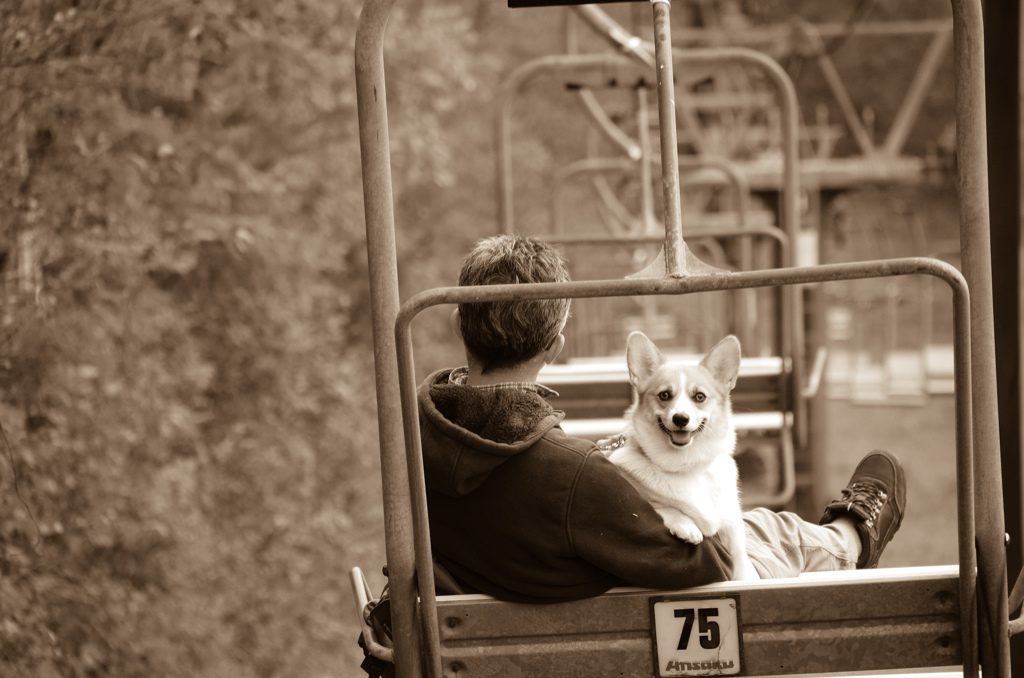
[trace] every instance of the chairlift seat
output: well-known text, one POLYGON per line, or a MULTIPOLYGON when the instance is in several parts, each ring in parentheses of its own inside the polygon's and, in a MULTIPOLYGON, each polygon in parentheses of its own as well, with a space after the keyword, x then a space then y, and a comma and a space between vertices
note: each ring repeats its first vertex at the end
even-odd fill
POLYGON ((533 605, 501 602, 483 595, 442 596, 437 598, 442 660, 445 676, 499 677, 518 675, 656 676, 673 674, 668 665, 655 667, 651 602, 682 597, 688 600, 738 599, 742 675, 757 676, 871 672, 956 667, 962 665, 958 566, 938 566, 857 571, 806 573, 797 578, 747 582, 728 582, 673 592, 631 588, 614 589, 601 597, 557 604, 533 605))

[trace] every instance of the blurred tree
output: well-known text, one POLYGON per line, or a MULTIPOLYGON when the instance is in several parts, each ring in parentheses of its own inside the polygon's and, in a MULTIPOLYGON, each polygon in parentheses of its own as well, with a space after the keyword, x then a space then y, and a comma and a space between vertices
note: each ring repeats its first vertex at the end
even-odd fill
MULTIPOLYGON (((0 660, 3 676, 318 676, 357 665, 356 631, 345 571, 352 564, 378 568, 383 556, 372 374, 365 365, 370 346, 352 55, 359 4, 353 0, 19 0, 0 5, 0 256, 4 285, 0 334, 0 417, 6 436, 0 473, 0 660)), ((389 31, 396 186, 417 201, 400 207, 406 225, 438 211, 457 182, 460 129, 452 120, 480 103, 473 33, 460 5, 423 5, 411 17, 397 11, 389 31)), ((403 231, 403 275, 423 276, 411 257, 442 248, 428 232, 403 231)), ((476 224, 460 226, 471 239, 476 224)))

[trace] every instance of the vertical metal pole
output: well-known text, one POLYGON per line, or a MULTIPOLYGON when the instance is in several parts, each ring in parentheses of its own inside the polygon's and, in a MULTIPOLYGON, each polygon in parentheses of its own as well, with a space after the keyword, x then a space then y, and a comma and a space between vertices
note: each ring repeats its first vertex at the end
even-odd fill
POLYGON ((685 252, 686 246, 682 238, 681 204, 678 163, 678 145, 675 121, 674 78, 671 42, 670 0, 652 0, 654 23, 655 59, 658 94, 664 203, 665 247, 664 252, 667 275, 684 275, 688 273, 685 252))
POLYGON ((954 330, 954 375, 956 399, 955 435, 956 443, 957 519, 961 636, 964 678, 977 678, 979 662, 978 643, 978 580, 976 524, 974 433, 972 384, 970 293, 965 281, 961 280, 959 284, 951 285, 953 292, 954 330))
POLYGON ((653 177, 651 162, 652 157, 649 112, 647 98, 648 94, 645 86, 636 86, 638 139, 642 154, 640 163, 641 199, 641 222, 643 235, 653 235, 659 232, 654 214, 653 177))
POLYGON ((416 387, 411 328, 408 323, 395 322, 395 332, 401 403, 405 436, 405 445, 414 533, 415 563, 415 584, 419 592, 420 644, 423 665, 429 678, 442 678, 442 669, 430 532, 428 516, 427 492, 418 418, 418 395, 416 387))
POLYGON ((393 202, 383 57, 383 35, 394 0, 367 0, 360 16, 356 39, 355 57, 358 109, 374 343, 374 351, 387 558, 397 675, 403 678, 418 678, 421 674, 420 651, 415 608, 417 595, 414 577, 414 546, 408 475, 406 467, 394 328, 399 302, 393 202))
MULTIPOLYGON (((1020 54, 1021 11, 1018 2, 994 2, 990 0, 984 6, 987 111, 993 280, 993 298, 996 360, 998 368, 997 381, 1005 527, 1011 537, 1007 549, 1008 582, 1014 580, 1024 565, 1022 517, 1021 436, 1021 404, 1020 257, 1022 209, 1021 203, 1020 54)), ((1011 665, 1024 666, 1024 635, 1011 637, 1011 665)))
POLYGON ((514 215, 512 173, 510 112, 515 86, 507 82, 501 91, 507 95, 499 97, 498 110, 495 120, 496 192, 499 233, 508 234, 513 233, 514 215))
POLYGON ((952 0, 954 20, 954 61, 957 131, 960 232, 963 272, 970 288, 974 440, 978 558, 979 650, 983 676, 1009 677, 1009 652, 1006 568, 996 375, 991 249, 989 225, 983 17, 980 0, 952 0))

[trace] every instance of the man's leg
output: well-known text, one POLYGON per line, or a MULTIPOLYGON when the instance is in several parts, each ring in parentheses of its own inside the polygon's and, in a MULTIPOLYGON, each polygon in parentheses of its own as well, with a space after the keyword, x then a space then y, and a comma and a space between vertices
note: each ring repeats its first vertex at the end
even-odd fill
POLYGON ((848 520, 822 526, 804 521, 795 514, 787 512, 774 512, 767 509, 759 508, 744 513, 743 517, 746 530, 747 552, 761 579, 796 577, 802 572, 855 569, 861 551, 860 540, 855 528, 848 520))
POLYGON ((806 522, 794 514, 757 509, 744 513, 744 520, 747 536, 747 552, 761 578, 796 577, 800 572, 838 570, 875 567, 883 550, 900 526, 905 508, 905 480, 901 465, 895 456, 883 451, 876 451, 869 454, 861 461, 839 499, 832 502, 827 506, 819 525, 806 522))

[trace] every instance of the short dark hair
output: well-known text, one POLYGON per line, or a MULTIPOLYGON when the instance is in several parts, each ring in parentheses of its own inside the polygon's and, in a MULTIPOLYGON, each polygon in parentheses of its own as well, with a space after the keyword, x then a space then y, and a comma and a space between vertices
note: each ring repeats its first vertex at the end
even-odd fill
MULTIPOLYGON (((569 299, 549 299, 545 300, 468 303, 459 305, 463 341, 468 352, 482 363, 482 370, 507 367, 530 360, 552 345, 563 328, 569 307, 569 299)), ((465 258, 458 281, 460 286, 531 283, 566 282, 570 280, 565 260, 556 248, 537 239, 515 235, 500 235, 481 240, 465 258)))

